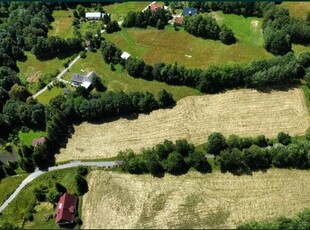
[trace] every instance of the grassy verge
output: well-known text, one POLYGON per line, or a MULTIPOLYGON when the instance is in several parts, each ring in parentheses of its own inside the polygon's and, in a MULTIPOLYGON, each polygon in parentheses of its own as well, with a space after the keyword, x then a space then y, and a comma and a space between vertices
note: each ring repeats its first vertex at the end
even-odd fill
POLYGON ((31 208, 35 203, 35 212, 33 215, 35 219, 31 222, 26 222, 24 228, 47 228, 49 229, 56 228, 55 221, 56 220, 52 219, 45 221, 46 216, 54 213, 54 208, 52 204, 48 202, 43 202, 37 203, 37 202, 33 193, 34 188, 38 187, 40 185, 44 185, 49 189, 53 188, 56 182, 58 182, 65 186, 68 192, 72 194, 76 192, 75 181, 75 176, 77 172, 77 168, 71 168, 47 173, 37 178, 23 189, 18 195, 3 212, 0 218, 0 226, 6 223, 11 223, 17 226, 22 227, 23 220, 31 208))
POLYGON ((0 185, 0 205, 2 205, 7 198, 11 195, 22 181, 29 175, 25 174, 22 174, 24 175, 19 175, 11 177, 7 177, 1 180, 0 185))
POLYGON ((45 136, 48 134, 44 131, 36 131, 30 130, 30 131, 25 133, 21 131, 19 131, 18 136, 19 138, 25 145, 30 146, 32 143, 33 139, 43 136, 45 136))

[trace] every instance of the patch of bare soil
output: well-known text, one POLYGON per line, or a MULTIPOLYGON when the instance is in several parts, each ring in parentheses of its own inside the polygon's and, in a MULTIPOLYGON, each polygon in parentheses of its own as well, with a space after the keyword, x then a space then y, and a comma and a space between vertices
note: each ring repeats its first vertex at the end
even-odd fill
POLYGON ((141 148, 151 147, 167 139, 174 140, 184 138, 196 145, 205 143, 209 134, 213 132, 220 132, 227 136, 231 134, 236 134, 242 136, 253 136, 264 134, 268 137, 275 137, 280 131, 287 132, 292 135, 299 135, 304 134, 309 124, 309 118, 303 92, 298 88, 286 91, 274 91, 270 93, 259 92, 254 90, 233 90, 222 94, 198 96, 191 96, 180 100, 174 108, 170 109, 162 109, 152 112, 148 115, 143 114, 139 115, 137 119, 127 119, 123 118, 112 122, 108 122, 101 124, 93 124, 85 122, 78 126, 75 126, 75 131, 68 143, 66 147, 60 150, 60 154, 56 156, 58 162, 63 161, 77 159, 96 159, 116 156, 120 150, 124 150, 130 148, 138 152, 141 148))
POLYGON ((89 192, 84 196, 82 207, 83 228, 90 229, 94 228, 101 229, 118 228, 227 228, 233 228, 246 221, 253 219, 259 220, 283 215, 289 217, 309 206, 310 202, 310 171, 277 169, 270 169, 267 173, 259 172, 255 173, 251 176, 234 176, 228 173, 224 174, 217 172, 211 174, 203 175, 197 172, 193 172, 180 176, 167 175, 163 178, 155 178, 150 175, 133 175, 101 171, 92 171, 88 178, 89 184, 89 192))

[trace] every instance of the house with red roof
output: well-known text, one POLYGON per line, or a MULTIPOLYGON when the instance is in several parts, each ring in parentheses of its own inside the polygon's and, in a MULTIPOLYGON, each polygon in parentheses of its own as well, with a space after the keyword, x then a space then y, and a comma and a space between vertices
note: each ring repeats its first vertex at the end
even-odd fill
POLYGON ((44 144, 46 140, 45 137, 38 137, 40 138, 33 139, 32 144, 33 147, 37 146, 39 144, 44 144))
POLYGON ((55 221, 58 225, 62 225, 73 224, 77 213, 77 196, 66 193, 64 193, 60 198, 58 203, 56 207, 55 214, 55 221))
POLYGON ((150 10, 152 11, 156 11, 156 10, 161 8, 164 9, 164 5, 156 3, 150 5, 150 10))

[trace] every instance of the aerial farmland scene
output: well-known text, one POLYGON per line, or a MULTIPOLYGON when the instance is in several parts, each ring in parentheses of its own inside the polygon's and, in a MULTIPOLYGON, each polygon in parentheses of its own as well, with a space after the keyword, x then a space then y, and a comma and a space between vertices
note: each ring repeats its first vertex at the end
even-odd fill
POLYGON ((152 1, 45 2, 35 1, 24 2, 2 1, 0 8, 0 229, 222 229, 310 229, 310 2, 232 1, 152 1))

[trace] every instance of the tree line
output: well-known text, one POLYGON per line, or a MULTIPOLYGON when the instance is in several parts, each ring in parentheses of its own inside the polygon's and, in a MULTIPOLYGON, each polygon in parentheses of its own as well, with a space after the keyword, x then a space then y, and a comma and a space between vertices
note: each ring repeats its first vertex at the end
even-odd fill
POLYGON ((184 28, 188 33, 207 39, 220 40, 225 44, 232 44, 236 42, 236 39, 232 30, 225 25, 219 26, 215 19, 214 18, 210 16, 204 17, 199 14, 197 14, 192 16, 190 15, 186 15, 183 20, 183 24, 184 28))
POLYGON ((168 23, 168 21, 172 19, 171 13, 164 9, 160 8, 152 12, 149 8, 144 11, 138 11, 136 12, 132 11, 128 12, 127 16, 125 17, 123 22, 122 25, 124 27, 134 27, 145 28, 148 26, 155 27, 158 29, 164 29, 165 27, 168 23))
POLYGON ((162 143, 156 145, 155 147, 142 150, 142 153, 138 155, 131 150, 122 151, 117 155, 118 160, 122 161, 121 168, 125 171, 134 174, 150 173, 155 176, 160 176, 166 172, 175 175, 186 173, 189 169, 191 167, 195 168, 198 171, 204 173, 211 172, 211 166, 202 152, 196 150, 193 144, 188 143, 185 139, 175 140, 175 144, 172 141, 166 140, 162 143))
POLYGON ((305 71, 309 66, 310 58, 310 54, 307 52, 300 54, 297 58, 292 52, 282 56, 273 57, 267 60, 263 60, 253 61, 247 64, 230 64, 222 66, 212 66, 205 70, 196 68, 190 69, 180 66, 176 62, 174 65, 162 63, 157 63, 152 66, 145 63, 143 60, 131 57, 126 60, 120 58, 122 51, 112 43, 104 41, 101 47, 101 51, 104 59, 107 63, 111 63, 115 64, 119 63, 124 66, 130 76, 138 78, 142 78, 148 80, 155 80, 172 85, 183 85, 199 89, 202 93, 216 93, 228 89, 244 87, 251 88, 277 87, 281 85, 296 83, 305 76, 305 71))
POLYGON ((143 149, 140 154, 135 153, 131 150, 121 151, 118 155, 118 159, 124 162, 121 166, 124 171, 135 174, 150 173, 155 176, 159 176, 167 172, 176 175, 186 173, 192 167, 201 172, 211 172, 212 169, 204 153, 215 155, 215 164, 219 166, 222 172, 231 172, 235 174, 248 174, 253 171, 262 170, 266 170, 272 167, 281 168, 310 169, 310 129, 306 137, 308 141, 303 141, 293 140, 289 134, 281 132, 278 135, 276 140, 269 140, 264 135, 260 135, 254 138, 248 137, 240 137, 236 135, 230 135, 227 139, 220 133, 215 132, 209 135, 207 142, 204 147, 205 153, 198 151, 194 146, 183 139, 178 140, 174 143, 166 139, 163 143, 158 144, 152 148, 143 149))
POLYGON ((31 51, 37 58, 48 57, 53 57, 57 55, 65 52, 74 51, 78 52, 78 51, 82 50, 82 41, 78 38, 70 38, 64 39, 57 36, 51 36, 47 38, 43 37, 38 37, 37 41, 33 46, 31 50, 31 51))

